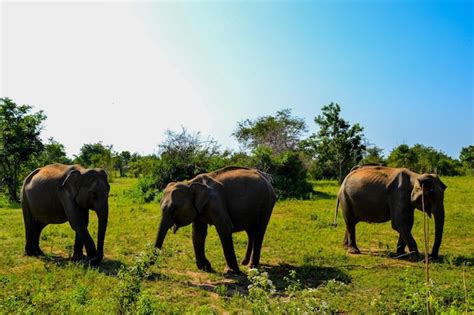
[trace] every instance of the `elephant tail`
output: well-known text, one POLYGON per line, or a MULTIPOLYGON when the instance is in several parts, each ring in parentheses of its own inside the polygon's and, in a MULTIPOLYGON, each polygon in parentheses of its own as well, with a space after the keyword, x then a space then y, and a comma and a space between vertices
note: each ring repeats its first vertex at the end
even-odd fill
POLYGON ((335 228, 337 225, 337 217, 339 204, 340 200, 339 202, 339 197, 338 195, 337 200, 334 214, 334 218, 333 225, 335 228))

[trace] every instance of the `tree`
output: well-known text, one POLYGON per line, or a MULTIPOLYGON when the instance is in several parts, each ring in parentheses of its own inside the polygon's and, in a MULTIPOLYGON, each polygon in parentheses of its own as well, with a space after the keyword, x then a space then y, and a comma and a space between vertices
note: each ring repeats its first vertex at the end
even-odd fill
POLYGON ((308 154, 314 158, 315 163, 329 167, 332 172, 337 175, 339 182, 341 182, 350 169, 361 161, 366 147, 363 142, 364 139, 363 128, 357 123, 352 126, 346 121, 340 117, 341 107, 336 103, 331 103, 322 107, 322 114, 315 117, 314 121, 319 127, 319 131, 300 143, 308 154))
POLYGON ((459 159, 464 169, 464 173, 467 174, 474 175, 474 145, 470 145, 462 148, 460 154, 459 159))
POLYGON ((122 177, 126 175, 130 166, 130 162, 132 161, 132 156, 130 152, 128 151, 121 151, 123 152, 117 154, 113 157, 114 165, 114 169, 118 171, 119 173, 119 177, 122 177))
POLYGON ((73 162, 67 156, 65 150, 64 145, 58 142, 51 137, 48 139, 48 143, 44 144, 44 148, 38 158, 38 160, 36 163, 38 167, 50 164, 57 163, 70 164, 73 162))
POLYGON ((383 149, 380 148, 374 145, 375 146, 367 148, 364 153, 364 157, 361 162, 361 164, 384 164, 383 149))
POLYGON ((19 202, 18 191, 20 184, 20 177, 27 174, 30 170, 25 170, 25 165, 31 158, 40 154, 43 148, 43 145, 39 137, 42 129, 41 123, 46 119, 46 115, 41 111, 32 113, 32 107, 28 105, 23 105, 19 106, 9 98, 0 98, 0 173, 1 181, 5 184, 8 191, 8 196, 11 201, 19 202))
POLYGON ((109 174, 113 169, 113 145, 105 145, 101 142, 91 144, 85 144, 81 147, 79 155, 77 155, 74 162, 79 164, 85 167, 99 167, 105 169, 109 174))
POLYGON ((416 164, 418 163, 418 158, 416 154, 412 151, 408 145, 402 144, 392 150, 387 159, 389 166, 394 167, 404 167, 415 171, 416 164))
POLYGON ((285 109, 277 112, 275 116, 266 116, 253 120, 247 119, 238 123, 237 129, 232 135, 249 150, 254 150, 260 146, 271 148, 274 154, 280 154, 286 151, 295 151, 298 147, 301 135, 307 130, 304 120, 297 117, 291 117, 291 109, 285 109))
POLYGON ((413 171, 420 173, 436 173, 440 175, 459 175, 459 162, 453 159, 442 152, 431 147, 419 144, 415 144, 412 148, 405 144, 397 147, 391 152, 388 158, 388 165, 394 167, 405 167, 413 171))
POLYGON ((218 161, 222 156, 219 150, 219 146, 216 141, 211 138, 202 139, 200 132, 190 133, 184 128, 179 132, 175 132, 168 129, 165 133, 166 138, 159 146, 159 154, 161 167, 159 177, 161 187, 164 187, 170 181, 177 181, 191 178, 198 174, 212 170, 222 165, 218 161))

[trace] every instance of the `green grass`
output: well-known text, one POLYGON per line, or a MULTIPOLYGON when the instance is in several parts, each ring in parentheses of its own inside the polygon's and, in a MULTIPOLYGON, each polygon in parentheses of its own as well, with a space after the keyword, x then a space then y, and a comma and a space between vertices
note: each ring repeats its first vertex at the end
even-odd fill
MULTIPOLYGON (((423 312, 425 305, 424 263, 391 258, 398 236, 389 224, 357 224, 357 236, 362 255, 347 255, 342 246, 345 225, 339 212, 339 227, 331 227, 338 185, 332 181, 319 181, 314 183, 318 192, 312 201, 278 201, 269 224, 262 251, 260 274, 249 277, 228 277, 222 273, 225 265, 221 246, 214 228, 210 228, 205 250, 216 272, 200 272, 195 265, 191 237, 191 227, 182 228, 175 234, 169 233, 156 263, 152 265, 156 257, 150 248, 154 242, 160 217, 159 204, 136 204, 129 193, 136 183, 134 179, 116 179, 112 184, 110 199, 110 215, 105 247, 105 260, 96 270, 70 261, 74 236, 69 224, 47 226, 43 232, 40 244, 47 257, 40 259, 23 256, 24 232, 21 209, 9 207, 7 203, 0 203, 0 313, 111 313, 121 312, 144 313, 160 312, 175 313, 189 312, 196 313, 250 312, 259 313, 345 312, 358 313, 390 312, 403 313, 423 312)), ((474 311, 473 300, 474 222, 474 181, 472 177, 442 178, 448 186, 445 199, 446 217, 445 232, 440 252, 441 260, 430 264, 432 306, 435 310, 456 313, 474 311)), ((413 232, 421 251, 423 237, 422 214, 417 210, 413 232)), ((245 251, 246 233, 238 233, 233 235, 237 254, 240 259, 245 251)), ((91 230, 95 239, 97 225, 95 214, 91 212, 91 230)), ((430 233, 434 232, 434 223, 430 220, 430 233)))

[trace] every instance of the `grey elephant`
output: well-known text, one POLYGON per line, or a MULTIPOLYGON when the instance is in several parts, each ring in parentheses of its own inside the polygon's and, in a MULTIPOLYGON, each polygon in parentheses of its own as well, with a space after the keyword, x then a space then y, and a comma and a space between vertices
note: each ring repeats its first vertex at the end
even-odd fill
POLYGON ((204 251, 208 225, 215 225, 222 245, 227 265, 226 272, 241 274, 235 255, 232 237, 233 232, 246 231, 248 238, 248 243, 245 257, 242 261, 243 265, 257 266, 259 262, 261 249, 265 233, 276 199, 272 186, 266 175, 255 169, 239 167, 227 167, 213 172, 199 175, 187 182, 174 182, 167 185, 161 202, 162 216, 155 244, 156 248, 161 248, 168 230, 173 227, 174 233, 180 227, 192 224, 192 237, 197 267, 202 270, 212 271, 211 265, 205 255, 204 251))
POLYGON ((379 223, 391 220, 392 228, 399 232, 399 237, 397 245, 397 255, 404 255, 407 244, 410 252, 418 255, 418 250, 416 242, 411 233, 414 222, 414 208, 422 210, 422 193, 424 197, 424 209, 430 217, 434 214, 435 226, 435 238, 431 254, 434 259, 438 256, 442 239, 445 215, 444 202, 444 192, 447 187, 436 174, 419 174, 404 168, 394 168, 379 166, 360 166, 352 170, 346 177, 340 188, 335 213, 334 223, 337 224, 337 214, 339 203, 341 203, 344 218, 346 225, 346 230, 343 244, 349 253, 356 254, 360 252, 356 244, 355 226, 359 222, 379 223))
POLYGON ((72 260, 84 259, 83 248, 85 246, 88 259, 91 265, 99 264, 103 257, 103 250, 108 218, 108 198, 110 187, 108 183, 106 172, 102 169, 86 169, 78 165, 51 164, 35 170, 26 177, 22 190, 22 206, 26 237, 25 253, 30 256, 44 255, 39 246, 40 235, 44 227, 49 224, 59 224, 68 221, 75 232, 74 250, 72 260), (98 231, 97 250, 92 238, 87 229, 89 220, 89 209, 95 210, 98 217, 98 231))

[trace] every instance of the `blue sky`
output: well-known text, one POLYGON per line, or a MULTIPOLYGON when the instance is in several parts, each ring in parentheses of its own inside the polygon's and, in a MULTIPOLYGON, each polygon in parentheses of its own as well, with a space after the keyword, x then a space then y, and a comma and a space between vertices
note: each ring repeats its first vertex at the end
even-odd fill
POLYGON ((240 120, 271 114, 283 108, 291 108, 294 114, 305 119, 311 133, 317 130, 313 120, 323 105, 336 101, 342 108, 342 115, 348 122, 361 124, 369 141, 384 149, 386 156, 396 145, 421 143, 432 146, 456 158, 461 148, 474 143, 473 3, 469 1, 430 2, 425 1, 338 1, 287 2, 210 2, 68 3, 2 4, 2 43, 2 93, 20 103, 28 103, 46 111, 48 117, 44 134, 64 143, 70 155, 76 153, 82 143, 101 140, 117 149, 153 153, 167 128, 177 130, 181 125, 214 138, 225 147, 237 149, 238 145, 231 135, 240 120), (66 123, 63 116, 73 109, 78 118, 66 123))

